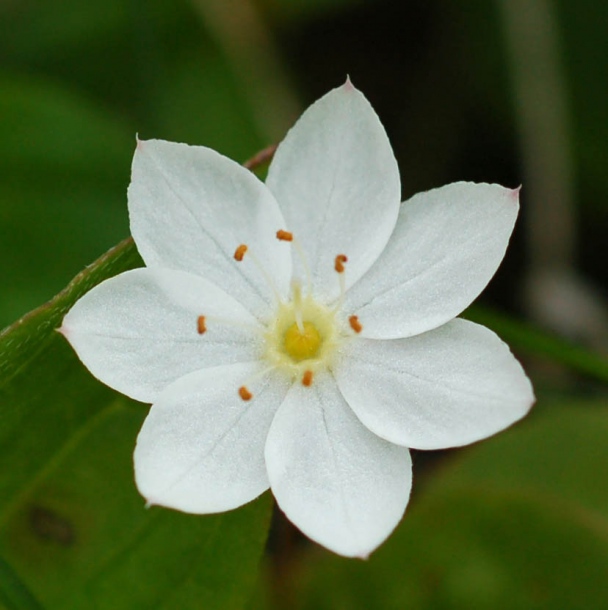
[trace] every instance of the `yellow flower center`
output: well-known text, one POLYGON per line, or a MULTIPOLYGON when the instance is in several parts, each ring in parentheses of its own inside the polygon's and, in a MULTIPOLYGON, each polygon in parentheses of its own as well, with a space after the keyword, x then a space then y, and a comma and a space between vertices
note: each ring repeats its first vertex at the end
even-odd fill
MULTIPOLYGON (((252 259, 273 290, 277 300, 276 308, 265 324, 263 358, 271 369, 279 370, 293 379, 299 377, 303 386, 311 387, 318 372, 332 369, 334 357, 341 343, 362 331, 363 325, 356 314, 348 316, 348 324, 337 313, 341 306, 345 291, 344 274, 348 257, 344 254, 336 254, 334 261, 334 269, 338 275, 340 286, 340 298, 334 306, 330 307, 314 299, 312 295, 311 276, 303 251, 291 232, 284 230, 277 230, 276 234, 277 240, 292 243, 296 252, 300 257, 308 282, 306 294, 302 294, 302 288, 299 281, 292 279, 291 298, 286 302, 281 299, 270 277, 256 260, 252 259)), ((247 244, 238 244, 233 256, 237 263, 242 263, 245 257, 252 258, 247 244)), ((198 315, 196 329, 201 336, 207 333, 208 315, 198 315)), ((246 384, 238 388, 239 395, 243 401, 251 401, 254 395, 246 384)))
POLYGON ((318 329, 310 322, 306 321, 302 323, 302 331, 295 322, 286 330, 284 337, 284 351, 296 362, 313 358, 318 354, 322 341, 318 329))
POLYGON ((333 355, 342 335, 333 310, 317 302, 311 297, 302 297, 299 285, 293 285, 293 299, 286 303, 281 303, 268 323, 267 331, 265 335, 266 350, 265 357, 269 363, 293 377, 302 376, 308 371, 314 373, 322 369, 330 368, 333 355))

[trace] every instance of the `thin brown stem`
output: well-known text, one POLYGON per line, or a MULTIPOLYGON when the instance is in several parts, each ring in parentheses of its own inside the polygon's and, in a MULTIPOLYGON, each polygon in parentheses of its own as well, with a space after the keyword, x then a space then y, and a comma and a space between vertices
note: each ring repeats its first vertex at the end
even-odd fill
POLYGON ((244 167, 252 171, 261 166, 265 164, 270 162, 273 157, 278 145, 276 143, 265 148, 257 153, 252 157, 243 163, 244 167))
POLYGON ((274 528, 276 536, 276 540, 271 557, 270 574, 271 598, 273 607, 279 610, 291 610, 297 606, 296 601, 297 592, 295 585, 298 579, 299 565, 298 559, 299 557, 297 545, 299 535, 298 531, 288 520, 275 503, 274 528))

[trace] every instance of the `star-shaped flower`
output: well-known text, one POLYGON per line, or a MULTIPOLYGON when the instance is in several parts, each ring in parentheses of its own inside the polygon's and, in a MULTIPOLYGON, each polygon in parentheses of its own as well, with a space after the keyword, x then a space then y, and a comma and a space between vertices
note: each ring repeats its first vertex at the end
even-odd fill
POLYGON ((79 300, 65 318, 61 329, 89 370, 104 383, 137 400, 153 403, 138 438, 134 458, 137 487, 149 503, 193 513, 212 513, 240 507, 271 487, 280 508, 307 536, 337 553, 365 557, 389 535, 404 514, 411 486, 411 463, 408 448, 437 449, 469 444, 500 431, 525 415, 534 401, 531 384, 505 344, 487 328, 456 318, 487 285, 503 257, 518 211, 518 191, 487 184, 456 183, 420 194, 400 205, 400 174, 385 132, 367 99, 348 82, 310 106, 277 149, 265 185, 243 167, 207 148, 152 140, 137 143, 128 195, 132 234, 146 266, 105 281, 79 300))

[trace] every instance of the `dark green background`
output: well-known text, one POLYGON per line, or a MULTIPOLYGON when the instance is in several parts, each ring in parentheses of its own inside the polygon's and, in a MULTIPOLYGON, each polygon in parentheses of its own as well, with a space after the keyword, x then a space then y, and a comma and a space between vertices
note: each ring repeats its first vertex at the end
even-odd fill
MULTIPOLYGON (((482 299, 486 306, 508 313, 506 319, 476 313, 511 342, 533 377, 540 402, 527 420, 502 436, 457 452, 415 454, 415 489, 408 515, 394 536, 367 562, 340 559, 306 542, 277 518, 260 576, 256 567, 266 538, 271 502, 269 497, 228 515, 199 518, 156 509, 146 512, 132 482, 131 453, 146 407, 126 401, 92 380, 54 329, 74 298, 100 279, 139 263, 128 245, 90 269, 58 299, 0 337, 0 608, 239 608, 251 598, 249 608, 600 609, 608 604, 608 420, 605 361, 526 330, 509 319, 526 316, 521 288, 534 263, 525 237, 528 224, 526 183, 517 124, 518 108, 497 0, 260 0, 256 1, 186 0, 5 0, 0 9, 0 328, 53 297, 81 270, 129 234, 125 196, 136 135, 207 145, 241 162, 281 138, 304 107, 349 77, 369 98, 384 123, 399 160, 404 196, 460 179, 523 185, 521 218, 505 262, 482 299)), ((558 64, 563 73, 571 139, 577 269, 602 296, 608 284, 605 237, 608 230, 608 4, 591 0, 546 2, 557 22, 558 64)))

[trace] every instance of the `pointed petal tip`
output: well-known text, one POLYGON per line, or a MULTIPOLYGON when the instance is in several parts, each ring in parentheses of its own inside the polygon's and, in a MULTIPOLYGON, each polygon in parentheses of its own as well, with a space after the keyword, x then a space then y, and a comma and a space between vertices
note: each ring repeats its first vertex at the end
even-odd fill
POLYGON ((345 82, 339 87, 338 87, 332 91, 337 92, 344 94, 346 96, 359 95, 367 101, 367 99, 363 93, 354 85, 349 75, 347 75, 345 82))
POLYGON ((154 149, 166 144, 170 145, 181 146, 191 146, 180 142, 175 142, 167 141, 162 139, 156 138, 140 139, 138 132, 135 137, 136 141, 136 152, 154 152, 154 149))
POLYGON ((519 186, 513 189, 510 189, 509 194, 511 198, 514 202, 519 203, 519 199, 521 188, 522 190, 522 185, 520 184, 519 186))
POLYGON ((138 133, 136 133, 135 138, 136 144, 136 148, 137 150, 141 150, 143 148, 144 140, 141 140, 138 133))
POLYGON ((165 141, 156 138, 142 139, 140 138, 138 132, 135 137, 136 141, 136 153, 138 152, 140 153, 145 152, 149 153, 154 151, 155 144, 162 143, 165 141))

